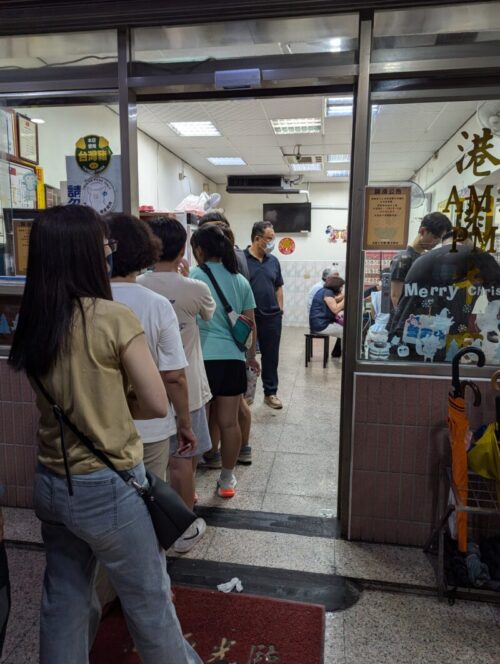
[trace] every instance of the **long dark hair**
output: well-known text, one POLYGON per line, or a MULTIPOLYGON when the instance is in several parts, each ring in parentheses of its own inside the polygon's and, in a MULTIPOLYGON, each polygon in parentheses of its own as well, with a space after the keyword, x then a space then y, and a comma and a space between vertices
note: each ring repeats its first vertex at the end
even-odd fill
POLYGON ((205 261, 212 259, 221 259, 224 266, 230 273, 238 274, 238 265, 233 246, 222 230, 218 225, 207 223, 200 228, 192 235, 191 244, 193 250, 200 248, 203 252, 205 261))
POLYGON ((61 351, 68 348, 71 326, 75 305, 83 312, 80 298, 85 297, 112 300, 103 243, 106 233, 105 223, 91 207, 79 206, 57 206, 46 211, 33 224, 30 237, 27 276, 19 317, 9 357, 9 364, 16 370, 23 370, 30 374, 42 376, 52 367, 61 351))

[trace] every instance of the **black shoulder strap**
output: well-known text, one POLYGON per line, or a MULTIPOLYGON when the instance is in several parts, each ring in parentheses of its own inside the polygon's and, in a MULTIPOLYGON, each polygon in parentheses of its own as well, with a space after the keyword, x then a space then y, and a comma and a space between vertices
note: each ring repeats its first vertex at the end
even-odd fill
POLYGON ((73 495, 71 477, 64 438, 63 424, 104 464, 110 469, 119 475, 126 481, 131 477, 125 472, 119 472, 107 455, 96 447, 93 441, 76 427, 69 419, 61 407, 55 401, 45 388, 37 376, 32 377, 43 396, 51 406, 55 417, 59 424, 61 436, 61 444, 65 470, 70 495, 73 495))
POLYGON ((209 278, 223 306, 227 314, 231 313, 233 310, 223 293, 210 268, 205 264, 199 266, 201 270, 205 272, 209 278))

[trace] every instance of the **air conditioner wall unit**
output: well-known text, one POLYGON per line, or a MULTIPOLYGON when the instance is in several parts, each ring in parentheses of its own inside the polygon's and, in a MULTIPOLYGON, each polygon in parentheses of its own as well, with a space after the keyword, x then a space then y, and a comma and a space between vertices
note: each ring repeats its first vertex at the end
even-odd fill
POLYGON ((301 193, 286 178, 280 175, 228 175, 226 190, 229 193, 259 193, 280 194, 301 193))

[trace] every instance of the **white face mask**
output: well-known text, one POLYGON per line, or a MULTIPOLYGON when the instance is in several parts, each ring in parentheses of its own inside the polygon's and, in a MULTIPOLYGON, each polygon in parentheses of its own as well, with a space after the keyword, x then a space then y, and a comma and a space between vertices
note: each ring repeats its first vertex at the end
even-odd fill
POLYGON ((267 243, 265 249, 266 254, 267 254, 271 253, 274 249, 276 244, 276 240, 274 239, 268 242, 267 243))

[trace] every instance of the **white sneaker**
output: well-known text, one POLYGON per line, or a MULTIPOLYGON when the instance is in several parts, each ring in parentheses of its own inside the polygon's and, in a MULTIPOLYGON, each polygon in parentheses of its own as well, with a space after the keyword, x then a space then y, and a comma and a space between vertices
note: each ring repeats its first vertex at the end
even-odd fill
POLYGON ((235 488, 237 483, 236 478, 233 473, 231 480, 226 483, 222 483, 220 477, 217 481, 217 493, 219 497, 226 498, 231 498, 235 496, 236 492, 235 488))
POLYGON ((202 538, 206 530, 206 522, 201 518, 197 518, 193 523, 177 541, 173 545, 174 550, 178 553, 186 553, 202 538))

